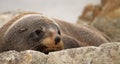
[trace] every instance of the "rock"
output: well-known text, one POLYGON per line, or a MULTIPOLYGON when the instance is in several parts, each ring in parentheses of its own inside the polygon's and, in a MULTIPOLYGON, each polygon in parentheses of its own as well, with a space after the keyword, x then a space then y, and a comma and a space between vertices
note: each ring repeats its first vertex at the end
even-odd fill
POLYGON ((86 25, 88 25, 92 26, 96 28, 101 32, 105 33, 109 38, 110 36, 111 41, 118 42, 120 42, 120 0, 101 0, 101 3, 103 4, 99 5, 100 4, 96 5, 90 5, 86 6, 82 15, 80 17, 79 15, 78 23, 86 25))
POLYGON ((101 4, 94 5, 90 4, 89 4, 86 6, 85 7, 83 11, 82 15, 79 16, 77 22, 78 23, 86 25, 91 25, 91 24, 96 17, 100 15, 105 15, 109 13, 110 12, 112 12, 116 9, 120 7, 120 0, 101 0, 101 4))
POLYGON ((95 18, 95 19, 91 25, 93 26, 102 32, 103 32, 107 35, 113 40, 111 41, 115 41, 120 42, 120 7, 104 15, 102 14, 95 18))
POLYGON ((100 13, 102 9, 101 5, 94 5, 90 4, 85 7, 83 12, 82 15, 80 15, 77 22, 81 24, 87 25, 91 24, 95 17, 100 13))
POLYGON ((107 43, 109 44, 104 44, 99 47, 101 48, 98 48, 95 52, 95 54, 93 58, 95 59, 92 60, 93 64, 120 64, 120 43, 111 43, 113 44, 107 43))
POLYGON ((108 7, 113 6, 113 3, 116 7, 117 4, 117 7, 119 2, 120 4, 120 0, 101 0, 102 7, 103 6, 104 6, 109 3, 110 4, 111 3, 111 5, 109 5, 110 6, 108 7))
POLYGON ((96 47, 91 47, 93 46, 89 47, 85 47, 70 49, 58 52, 54 52, 49 54, 48 63, 53 64, 89 64, 90 60, 91 61, 93 57, 91 56, 93 55, 95 50, 96 50, 96 47), (57 60, 56 61, 56 59, 57 59, 57 60), (53 62, 52 63, 52 61, 53 61, 53 62))
POLYGON ((46 63, 46 59, 47 57, 45 56, 48 56, 44 54, 36 51, 28 50, 26 51, 18 52, 14 51, 10 51, 1 53, 0 56, 0 64, 41 64, 39 63, 44 64, 46 63))
POLYGON ((0 64, 120 64, 120 43, 118 42, 114 42, 112 43, 108 43, 100 45, 102 46, 96 47, 92 46, 77 48, 70 49, 58 51, 56 52, 52 52, 47 55, 46 55, 43 53, 37 51, 29 50, 19 52, 13 51, 9 51, 1 53, 0 54, 0 64))
POLYGON ((106 15, 110 13, 119 8, 120 8, 120 0, 101 0, 103 5, 101 6, 103 6, 102 9, 100 16, 102 13, 102 15, 106 15))

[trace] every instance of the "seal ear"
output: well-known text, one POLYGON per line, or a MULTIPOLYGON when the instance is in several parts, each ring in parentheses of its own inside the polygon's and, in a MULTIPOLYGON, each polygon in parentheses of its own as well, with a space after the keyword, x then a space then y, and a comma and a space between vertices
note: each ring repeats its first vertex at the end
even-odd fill
POLYGON ((62 40, 64 44, 64 48, 66 49, 73 48, 80 47, 79 41, 78 41, 75 39, 69 36, 65 35, 62 37, 62 40))

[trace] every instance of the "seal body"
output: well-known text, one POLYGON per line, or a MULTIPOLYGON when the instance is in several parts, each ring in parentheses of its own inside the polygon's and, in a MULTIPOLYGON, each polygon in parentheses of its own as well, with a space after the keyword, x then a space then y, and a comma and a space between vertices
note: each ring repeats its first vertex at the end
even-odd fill
POLYGON ((3 27, 0 28, 0 41, 1 39, 0 48, 0 52, 11 50, 21 51, 31 49, 31 50, 35 50, 40 51, 44 53, 48 53, 52 51, 56 51, 64 49, 73 48, 84 46, 99 46, 100 44, 108 42, 101 34, 93 30, 81 25, 73 24, 60 20, 52 18, 50 18, 44 15, 36 13, 37 14, 33 14, 29 13, 27 14, 21 14, 14 18, 3 26, 3 27))

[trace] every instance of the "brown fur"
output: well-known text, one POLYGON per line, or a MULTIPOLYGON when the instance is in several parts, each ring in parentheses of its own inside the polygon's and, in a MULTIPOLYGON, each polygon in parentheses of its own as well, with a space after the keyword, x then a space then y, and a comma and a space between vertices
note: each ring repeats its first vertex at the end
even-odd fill
POLYGON ((69 35, 69 37, 74 39, 75 40, 79 41, 80 46, 98 46, 103 43, 108 42, 108 40, 107 40, 97 31, 92 29, 91 27, 91 30, 89 26, 89 28, 83 25, 80 25, 68 23, 64 21, 58 20, 56 18, 56 21, 60 26, 61 27, 63 32, 64 32, 65 36, 68 37, 69 35))
POLYGON ((46 53, 53 51, 57 51, 58 50, 72 48, 84 46, 99 46, 100 44, 108 42, 102 35, 95 31, 84 26, 80 25, 80 26, 76 24, 72 24, 67 22, 52 18, 49 18, 41 14, 35 13, 23 13, 25 14, 21 14, 10 21, 1 28, 0 29, 0 41, 1 39, 0 48, 1 46, 0 51, 1 52, 9 50, 15 50, 20 51, 24 50, 31 49, 39 51, 46 53), (58 36, 60 37, 60 41, 56 44, 55 40, 56 36, 58 36), (32 16, 27 16, 27 15, 31 15, 32 16), (60 33, 58 32, 60 29, 60 33))

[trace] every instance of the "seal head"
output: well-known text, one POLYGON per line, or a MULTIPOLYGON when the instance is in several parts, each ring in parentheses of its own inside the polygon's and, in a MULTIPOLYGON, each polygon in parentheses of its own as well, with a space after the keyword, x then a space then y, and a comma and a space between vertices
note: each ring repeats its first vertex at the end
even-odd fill
POLYGON ((14 22, 8 29, 5 33, 4 38, 4 43, 6 43, 7 49, 5 50, 13 50, 11 49, 19 51, 26 50, 30 49, 39 51, 47 54, 48 53, 52 51, 55 51, 63 49, 63 43, 61 38, 61 34, 60 27, 54 22, 52 21, 55 21, 49 18, 48 20, 48 17, 40 15, 41 14, 33 14, 31 15, 26 15, 14 22))

